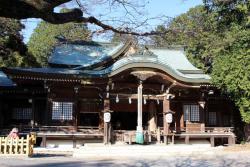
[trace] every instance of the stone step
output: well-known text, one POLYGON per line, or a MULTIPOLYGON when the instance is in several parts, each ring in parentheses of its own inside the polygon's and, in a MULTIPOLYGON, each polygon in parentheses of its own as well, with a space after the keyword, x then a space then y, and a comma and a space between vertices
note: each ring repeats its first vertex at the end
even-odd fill
POLYGON ((73 156, 76 157, 87 157, 96 156, 94 157, 102 156, 106 156, 104 157, 111 156, 141 156, 160 155, 165 155, 182 153, 185 154, 191 154, 194 152, 205 152, 217 149, 215 148, 214 148, 206 146, 201 147, 199 146, 191 146, 185 145, 187 146, 133 146, 118 146, 88 147, 82 147, 73 151, 73 156))

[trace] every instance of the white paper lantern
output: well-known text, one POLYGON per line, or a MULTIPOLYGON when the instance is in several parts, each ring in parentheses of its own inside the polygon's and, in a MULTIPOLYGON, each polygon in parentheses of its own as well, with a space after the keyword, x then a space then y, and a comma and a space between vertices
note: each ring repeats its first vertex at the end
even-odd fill
POLYGON ((173 117, 172 113, 167 113, 166 116, 166 122, 168 123, 172 123, 173 119, 173 117))
POLYGON ((109 121, 110 123, 111 118, 111 114, 109 112, 105 112, 107 113, 104 113, 104 122, 108 123, 109 121))

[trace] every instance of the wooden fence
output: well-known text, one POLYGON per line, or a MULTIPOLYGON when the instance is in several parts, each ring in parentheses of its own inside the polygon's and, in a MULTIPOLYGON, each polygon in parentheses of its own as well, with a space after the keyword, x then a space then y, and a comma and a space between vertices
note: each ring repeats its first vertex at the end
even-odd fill
POLYGON ((33 147, 36 142, 36 135, 34 134, 30 134, 29 136, 28 134, 26 138, 23 137, 14 139, 9 137, 0 137, 0 154, 7 155, 23 155, 32 156, 33 154, 33 147))

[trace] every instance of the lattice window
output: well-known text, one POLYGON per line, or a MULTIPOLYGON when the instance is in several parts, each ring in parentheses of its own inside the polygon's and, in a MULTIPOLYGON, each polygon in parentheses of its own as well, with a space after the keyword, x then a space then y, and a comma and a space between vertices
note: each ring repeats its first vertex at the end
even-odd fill
POLYGON ((209 112, 209 116, 208 114, 209 120, 208 118, 209 122, 208 120, 209 124, 210 125, 216 125, 217 120, 216 117, 216 112, 209 112))
POLYGON ((19 120, 28 120, 32 119, 32 108, 13 108, 12 115, 12 119, 19 120))
POLYGON ((192 104, 194 105, 183 105, 184 119, 184 121, 199 122, 200 120, 200 118, 199 105, 196 105, 192 104))
POLYGON ((72 120, 73 116, 72 118, 73 108, 73 103, 71 102, 53 102, 52 105, 52 120, 72 120))

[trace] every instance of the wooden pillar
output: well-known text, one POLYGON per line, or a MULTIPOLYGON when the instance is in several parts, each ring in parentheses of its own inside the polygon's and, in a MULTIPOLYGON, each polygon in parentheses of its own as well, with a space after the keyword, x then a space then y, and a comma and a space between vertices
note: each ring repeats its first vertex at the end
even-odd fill
POLYGON ((174 120, 175 120, 175 129, 177 133, 180 133, 182 128, 184 127, 183 113, 182 108, 182 104, 181 102, 177 102, 176 104, 174 120))
POLYGON ((47 120, 52 118, 48 116, 52 113, 50 113, 50 109, 51 105, 50 107, 51 104, 50 99, 49 92, 47 92, 46 105, 46 112, 44 112, 44 123, 47 127, 49 124, 49 120, 47 120))
MULTIPOLYGON (((103 119, 104 128, 104 132, 103 143, 105 144, 109 144, 111 139, 111 134, 110 130, 111 132, 111 127, 110 122, 108 123, 109 122, 104 122, 104 121, 103 119)), ((104 99, 103 106, 104 104, 103 108, 103 112, 104 110, 103 115, 105 111, 109 111, 110 109, 110 100, 108 99, 104 99)))
POLYGON ((169 133, 169 125, 166 121, 166 114, 165 113, 169 111, 170 111, 170 102, 168 98, 167 100, 164 96, 163 103, 163 127, 164 133, 163 131, 164 135, 165 135, 169 133))
POLYGON ((78 132, 76 131, 78 131, 78 117, 80 108, 79 107, 78 95, 79 91, 79 87, 74 87, 74 106, 73 119, 73 123, 74 131, 78 132))
POLYGON ((211 136, 210 139, 211 147, 214 147, 215 146, 215 142, 214 138, 215 140, 214 136, 211 136))
POLYGON ((199 105, 200 115, 200 121, 203 123, 207 122, 205 120, 205 105, 206 105, 205 101, 199 101, 199 105))
POLYGON ((230 146, 235 144, 235 137, 236 136, 232 135, 228 137, 228 145, 230 146))
MULTIPOLYGON (((3 106, 2 100, 3 100, 0 96, 0 129, 3 125, 4 121, 3 106)), ((1 96, 2 96, 2 95, 1 94, 1 96)))
POLYGON ((155 132, 157 127, 156 122, 156 107, 154 101, 151 100, 149 103, 149 114, 148 127, 148 131, 151 132, 151 131, 155 132))
POLYGON ((175 135, 172 135, 172 141, 171 141, 173 145, 175 143, 174 139, 175 141, 175 135))
POLYGON ((158 126, 157 131, 157 142, 158 144, 161 143, 161 138, 160 140, 161 136, 160 128, 158 126))
MULTIPOLYGON (((103 94, 103 95, 105 98, 104 98, 103 102, 103 106, 101 107, 101 111, 103 111, 99 113, 99 126, 98 124, 99 129, 103 129, 104 130, 106 128, 104 124, 105 124, 104 121, 104 113, 102 112, 110 110, 110 100, 111 99, 107 98, 106 99, 106 95, 103 94)), ((108 93, 110 92, 105 92, 108 93)))
POLYGON ((185 144, 189 144, 189 136, 187 136, 189 135, 185 136, 185 144))
POLYGON ((42 137, 42 141, 41 145, 42 147, 46 147, 47 146, 46 143, 47 145, 47 140, 46 135, 43 135, 42 137))
POLYGON ((170 124, 166 122, 166 112, 170 111, 170 102, 168 98, 167 100, 164 96, 163 103, 163 129, 164 133, 163 131, 164 137, 164 144, 168 144, 168 136, 170 128, 170 124))
POLYGON ((72 136, 73 148, 76 148, 77 142, 76 137, 74 135, 72 136))
POLYGON ((31 124, 32 128, 33 128, 37 121, 35 118, 36 118, 36 112, 35 103, 35 99, 33 96, 31 101, 32 109, 32 118, 31 122, 32 120, 31 124))

